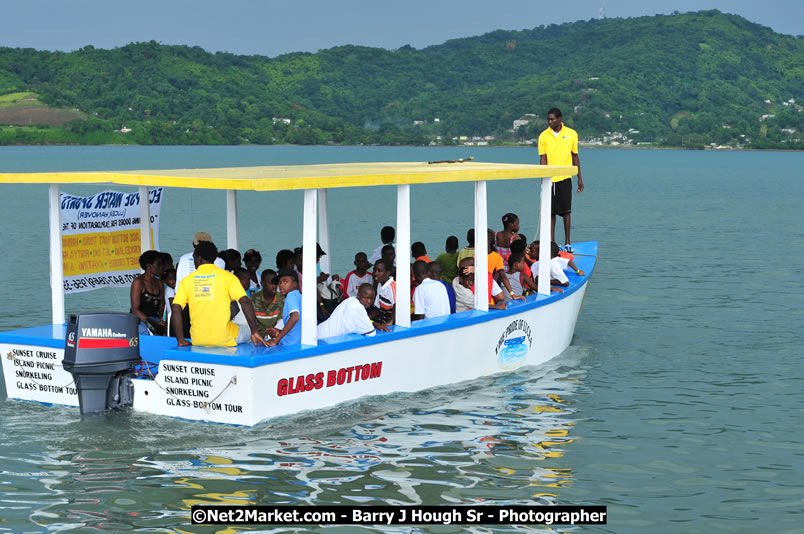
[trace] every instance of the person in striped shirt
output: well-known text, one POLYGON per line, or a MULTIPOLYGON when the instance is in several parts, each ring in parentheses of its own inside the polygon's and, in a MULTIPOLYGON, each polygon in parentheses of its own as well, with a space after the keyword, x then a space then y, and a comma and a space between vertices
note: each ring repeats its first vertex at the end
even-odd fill
POLYGON ((343 287, 344 299, 350 297, 356 297, 361 284, 368 283, 373 285, 374 279, 369 270, 370 265, 365 252, 359 252, 355 255, 354 262, 356 269, 348 273, 343 280, 343 287))

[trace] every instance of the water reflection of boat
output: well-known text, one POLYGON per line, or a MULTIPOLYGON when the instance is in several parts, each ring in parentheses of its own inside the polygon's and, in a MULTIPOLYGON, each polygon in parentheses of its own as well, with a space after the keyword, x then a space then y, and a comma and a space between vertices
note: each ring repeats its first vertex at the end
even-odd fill
MULTIPOLYGON (((477 277, 475 310, 411 323, 406 314, 399 314, 393 332, 366 339, 355 335, 318 341, 316 334, 315 291, 302 294, 302 345, 268 348, 243 345, 230 349, 176 347, 174 339, 141 337, 139 354, 157 370, 151 377, 148 365, 133 381, 133 406, 135 410, 196 420, 245 425, 299 411, 319 409, 368 395, 419 391, 548 361, 569 346, 597 254, 597 242, 577 243, 576 265, 588 274, 581 276, 570 273, 570 285, 560 294, 549 293, 549 247, 541 247, 539 294, 509 305, 507 310, 488 310, 486 277, 477 277)), ((575 167, 466 162, 431 165, 424 163, 374 163, 221 169, 27 174, 0 174, 0 183, 50 183, 51 257, 61 258, 59 184, 119 184, 140 186, 140 198, 149 198, 148 186, 219 189, 227 191, 228 248, 237 248, 237 191, 304 190, 303 221, 303 247, 313 249, 317 240, 329 251, 327 188, 386 185, 397 185, 397 245, 400 250, 410 249, 410 185, 444 182, 475 182, 475 247, 485 250, 487 233, 486 180, 541 179, 540 241, 549 242, 550 176, 575 174, 575 167)), ((62 367, 66 333, 61 262, 51 264, 53 325, 0 333, 0 350, 8 397, 77 406, 78 400, 72 378, 62 367)), ((315 255, 305 255, 303 287, 315 287, 315 255)), ((397 283, 398 301, 405 302, 410 294, 409 280, 403 275, 397 283)), ((150 248, 150 233, 146 222, 140 232, 142 248, 150 248)), ((476 270, 486 272, 488 259, 482 254, 476 258, 476 270)), ((149 202, 140 203, 140 220, 149 221, 149 202)))
POLYGON ((480 502, 494 494, 495 504, 519 503, 523 500, 540 504, 555 504, 557 493, 573 481, 573 470, 560 458, 570 442, 575 416, 572 406, 574 393, 585 371, 575 366, 586 353, 572 350, 535 370, 508 374, 415 394, 359 401, 340 407, 281 420, 267 432, 255 428, 246 442, 233 449, 228 440, 220 446, 204 446, 187 453, 180 463, 173 454, 148 459, 147 464, 156 480, 182 481, 176 488, 188 503, 224 503, 213 490, 228 481, 230 498, 234 503, 247 491, 253 504, 283 503, 316 505, 350 502, 356 504, 417 504, 439 502, 480 502), (312 428, 327 438, 303 437, 312 428), (378 417, 365 417, 361 412, 375 408, 378 417), (441 409, 420 409, 421 405, 439 405, 441 409), (197 486, 191 488, 183 482, 192 479, 197 486))

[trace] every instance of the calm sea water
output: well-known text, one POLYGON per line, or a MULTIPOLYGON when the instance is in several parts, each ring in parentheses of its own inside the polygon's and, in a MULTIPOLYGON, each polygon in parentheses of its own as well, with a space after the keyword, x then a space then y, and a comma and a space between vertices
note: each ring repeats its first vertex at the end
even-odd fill
MULTIPOLYGON (((0 401, 0 532, 72 531, 235 532, 189 525, 189 507, 196 503, 315 504, 596 504, 609 506, 607 527, 560 527, 559 531, 620 532, 804 532, 804 350, 804 208, 804 153, 582 150, 586 191, 574 199, 573 241, 598 239, 601 254, 570 349, 547 365, 416 394, 367 399, 324 412, 291 417, 252 428, 231 428, 128 412, 82 420, 77 410, 6 400, 0 401)), ((190 167, 382 160, 435 160, 471 156, 484 161, 537 162, 533 149, 321 147, 1 147, 0 172, 190 167)), ((1 269, 2 330, 49 322, 46 186, 3 185, 0 206, 5 251, 1 269)), ((394 223, 395 189, 330 191, 334 272, 346 273, 354 252, 376 247, 380 226, 394 223)), ((269 266, 277 249, 299 244, 302 196, 297 193, 240 194, 241 248, 258 248, 269 266)), ((448 234, 463 238, 472 221, 472 185, 421 185, 413 188, 413 239, 423 241, 432 255, 439 253, 448 234)), ((175 256, 187 251, 195 230, 205 230, 222 241, 225 235, 224 193, 166 191, 161 246, 175 256)), ((496 228, 505 211, 517 212, 527 235, 536 235, 537 185, 490 183, 489 223, 496 228)), ((103 290, 67 298, 67 310, 129 308, 126 290, 103 290)), ((416 528, 423 532, 460 532, 462 526, 416 528)), ((99 188, 64 188, 71 193, 94 192, 99 188)), ((495 531, 520 531, 525 527, 495 527, 495 531)))

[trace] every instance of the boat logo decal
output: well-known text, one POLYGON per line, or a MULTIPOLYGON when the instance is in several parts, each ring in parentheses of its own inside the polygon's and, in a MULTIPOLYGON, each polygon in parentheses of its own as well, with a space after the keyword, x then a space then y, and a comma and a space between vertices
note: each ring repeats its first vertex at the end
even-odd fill
POLYGON ((514 369, 523 363, 527 356, 532 344, 532 336, 530 326, 526 320, 522 319, 518 319, 511 322, 506 328, 501 335, 496 346, 495 352, 498 362, 498 366, 502 369, 514 369))

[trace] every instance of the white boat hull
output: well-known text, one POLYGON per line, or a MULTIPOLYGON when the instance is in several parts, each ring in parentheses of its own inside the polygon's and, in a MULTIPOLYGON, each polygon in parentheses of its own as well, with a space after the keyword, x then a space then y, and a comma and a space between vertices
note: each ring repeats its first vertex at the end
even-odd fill
POLYGON ((362 397, 400 392, 413 392, 511 370, 526 365, 538 365, 558 355, 569 346, 586 289, 585 285, 569 297, 548 305, 463 328, 458 328, 359 348, 253 368, 215 364, 195 364, 184 361, 162 359, 157 380, 135 380, 134 410, 195 420, 244 425, 253 425, 263 420, 304 411, 325 408, 362 397), (506 359, 506 340, 525 337, 526 353, 506 359), (199 381, 214 375, 207 386, 199 386, 199 381), (206 408, 202 406, 217 396, 206 408), (234 376, 236 383, 229 384, 234 376))

